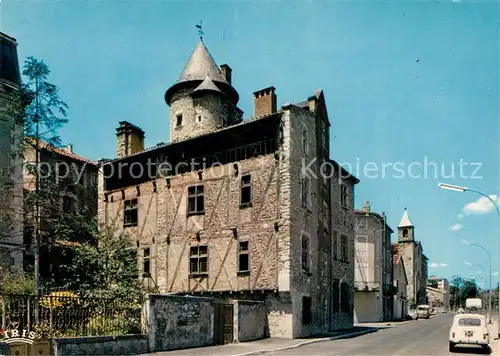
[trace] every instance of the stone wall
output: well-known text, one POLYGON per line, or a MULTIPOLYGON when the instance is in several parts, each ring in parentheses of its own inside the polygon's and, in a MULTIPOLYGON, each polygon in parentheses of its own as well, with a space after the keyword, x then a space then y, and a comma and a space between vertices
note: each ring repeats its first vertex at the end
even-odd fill
POLYGON ((53 356, 89 356, 93 355, 97 356, 102 355, 132 355, 143 354, 149 352, 148 345, 148 339, 147 335, 123 335, 119 336, 106 336, 84 337, 62 338, 53 339, 53 356))
POLYGON ((197 347, 209 346, 214 344, 214 303, 212 299, 186 296, 160 295, 150 295, 147 303, 148 325, 148 332, 150 351, 155 352, 197 347))
POLYGON ((269 337, 269 329, 266 305, 264 302, 254 301, 245 301, 239 300, 235 302, 235 339, 242 342, 261 339, 269 337))

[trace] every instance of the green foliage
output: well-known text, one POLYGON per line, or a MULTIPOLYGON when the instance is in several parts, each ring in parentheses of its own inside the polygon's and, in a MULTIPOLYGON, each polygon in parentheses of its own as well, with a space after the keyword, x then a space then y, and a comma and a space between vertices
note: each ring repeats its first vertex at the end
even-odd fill
POLYGON ((479 289, 475 281, 470 279, 464 279, 458 276, 454 277, 450 283, 450 304, 452 308, 456 307, 457 308, 461 307, 465 307, 465 302, 467 298, 474 298, 478 297, 479 289))
POLYGON ((138 279, 137 257, 135 248, 125 235, 115 235, 109 230, 105 229, 98 234, 98 243, 85 242, 74 248, 75 255, 70 264, 62 266, 71 276, 64 288, 76 291, 80 295, 86 298, 112 299, 119 303, 132 306, 142 304, 145 296, 144 290, 138 279))
POLYGON ((4 273, 1 286, 1 294, 18 294, 25 295, 32 294, 34 289, 34 277, 32 273, 19 271, 15 272, 7 271, 9 272, 4 273))

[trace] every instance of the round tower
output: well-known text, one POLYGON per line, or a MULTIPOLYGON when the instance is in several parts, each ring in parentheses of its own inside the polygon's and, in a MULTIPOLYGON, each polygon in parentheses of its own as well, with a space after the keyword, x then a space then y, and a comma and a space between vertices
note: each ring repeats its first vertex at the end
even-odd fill
POLYGON ((170 141, 173 142, 213 132, 234 122, 238 112, 236 108, 239 98, 238 93, 226 79, 210 54, 204 43, 201 40, 194 50, 177 82, 168 89, 165 94, 165 101, 170 107, 170 141))

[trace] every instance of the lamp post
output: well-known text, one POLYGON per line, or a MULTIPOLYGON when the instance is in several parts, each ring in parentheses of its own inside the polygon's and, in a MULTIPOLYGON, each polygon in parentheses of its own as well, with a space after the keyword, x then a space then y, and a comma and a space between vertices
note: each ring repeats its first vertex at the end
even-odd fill
MULTIPOLYGON (((454 185, 443 183, 439 183, 438 186, 439 188, 452 191, 459 192, 463 192, 470 191, 478 194, 488 199, 493 205, 494 206, 498 216, 500 219, 500 209, 496 202, 488 195, 480 191, 473 189, 461 186, 454 185)), ((500 300, 499 298, 498 307, 498 322, 500 322, 500 300)), ((498 332, 497 338, 500 339, 500 328, 498 332)), ((499 296, 500 294, 500 285, 499 287, 499 296)))
MULTIPOLYGON (((483 266, 479 264, 466 261, 464 261, 464 263, 472 267, 478 267, 483 271, 485 278, 485 284, 486 282, 486 274, 487 276, 486 270, 483 266)), ((480 299, 483 301, 483 298, 480 299)))
POLYGON ((491 256, 488 250, 481 245, 464 239, 459 240, 463 244, 471 246, 475 246, 482 249, 487 253, 489 261, 489 279, 488 286, 489 284, 488 295, 488 301, 489 307, 488 305, 489 315, 489 324, 492 324, 491 318, 492 316, 491 302, 492 286, 491 279, 492 275, 492 271, 491 256))

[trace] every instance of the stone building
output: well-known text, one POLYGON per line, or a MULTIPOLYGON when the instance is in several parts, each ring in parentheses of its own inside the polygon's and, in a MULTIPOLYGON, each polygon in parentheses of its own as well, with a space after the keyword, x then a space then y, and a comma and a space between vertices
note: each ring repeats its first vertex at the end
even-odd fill
POLYGON ((398 246, 397 244, 393 244, 393 278, 395 290, 394 300, 393 305, 393 320, 403 320, 407 318, 408 312, 408 307, 407 288, 408 282, 407 278, 403 259, 399 253, 398 246))
POLYGON ((0 32, 0 159, 0 178, 2 186, 0 193, 0 280, 3 271, 13 268, 21 268, 23 261, 23 237, 22 214, 23 210, 22 187, 22 175, 21 160, 15 158, 12 154, 16 146, 16 138, 19 131, 8 116, 8 107, 13 95, 21 83, 17 50, 17 43, 15 39, 5 34, 0 32), (15 183, 9 189, 5 189, 7 182, 15 183))
MULTIPOLYGON (((36 141, 33 137, 25 137, 23 157, 24 161, 23 180, 25 195, 27 191, 36 191, 36 176, 30 167, 36 163, 36 154, 38 150, 40 173, 39 188, 40 194, 44 196, 45 200, 40 206, 39 239, 40 243, 39 256, 39 273, 42 278, 50 278, 56 281, 63 277, 57 265, 63 262, 64 253, 60 250, 65 245, 82 241, 61 241, 53 240, 52 232, 52 226, 48 223, 49 217, 53 217, 63 213, 82 212, 82 209, 86 209, 90 215, 97 216, 97 164, 74 153, 71 144, 63 148, 56 147, 43 140, 36 141)), ((35 254, 34 244, 37 233, 36 229, 37 225, 34 213, 26 212, 24 219, 24 233, 23 242, 26 247, 24 255, 24 263, 26 267, 33 267, 35 254)))
POLYGON ((430 306, 440 311, 445 312, 450 311, 450 297, 449 282, 446 278, 442 278, 437 276, 430 276, 427 285, 427 292, 430 306))
POLYGON ((387 223, 385 213, 379 214, 371 211, 370 202, 366 201, 363 210, 356 210, 355 257, 355 322, 372 322, 392 320, 393 302, 393 270, 391 236, 393 231, 387 223))
POLYGON ((121 122, 117 132, 117 158, 101 162, 102 170, 99 181, 99 219, 101 224, 113 227, 117 233, 125 233, 138 247, 138 264, 145 283, 152 283, 162 293, 200 294, 223 299, 255 299, 267 301, 269 334, 274 337, 297 338, 332 330, 351 327, 353 322, 354 234, 354 187, 359 181, 330 159, 329 136, 329 120, 323 92, 317 91, 305 101, 278 107, 275 87, 270 87, 254 92, 254 115, 243 121, 243 113, 238 107, 239 96, 232 84, 232 69, 227 65, 217 66, 202 40, 195 48, 179 78, 165 93, 165 101, 170 107, 170 143, 144 149, 144 131, 129 122, 121 122), (323 177, 319 174, 320 168, 327 174, 323 177))
POLYGON ((408 282, 408 290, 407 294, 409 302, 409 308, 412 309, 421 304, 426 304, 427 302, 426 287, 428 275, 427 269, 428 261, 427 257, 423 253, 423 248, 421 242, 415 240, 415 227, 410 220, 406 208, 398 227, 398 250, 403 259, 408 282))

